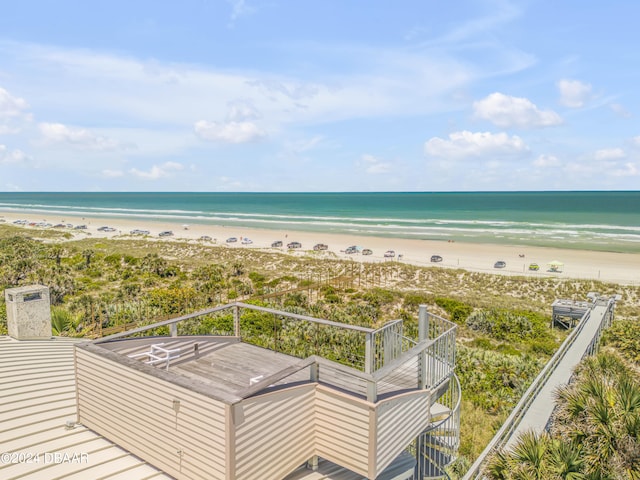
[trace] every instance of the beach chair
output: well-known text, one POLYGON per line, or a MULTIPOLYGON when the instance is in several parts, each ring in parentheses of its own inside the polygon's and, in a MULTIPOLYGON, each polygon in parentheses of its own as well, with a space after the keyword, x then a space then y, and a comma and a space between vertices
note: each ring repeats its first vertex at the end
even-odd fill
POLYGON ((149 351, 136 354, 128 355, 129 358, 138 358, 147 357, 145 364, 154 366, 160 364, 165 363, 165 368, 168 372, 170 360, 175 359, 180 357, 180 348, 172 349, 167 349, 163 347, 164 343, 159 344, 152 344, 149 351))

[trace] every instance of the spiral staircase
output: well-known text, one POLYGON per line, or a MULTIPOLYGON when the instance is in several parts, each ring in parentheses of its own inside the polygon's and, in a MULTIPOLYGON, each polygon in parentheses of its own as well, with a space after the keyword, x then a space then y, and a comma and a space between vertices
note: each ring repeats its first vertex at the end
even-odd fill
POLYGON ((432 424, 416 439, 416 455, 417 459, 416 472, 416 480, 450 478, 445 469, 456 460, 460 441, 460 404, 461 400, 459 380, 454 373, 449 380, 446 391, 431 408, 432 424))

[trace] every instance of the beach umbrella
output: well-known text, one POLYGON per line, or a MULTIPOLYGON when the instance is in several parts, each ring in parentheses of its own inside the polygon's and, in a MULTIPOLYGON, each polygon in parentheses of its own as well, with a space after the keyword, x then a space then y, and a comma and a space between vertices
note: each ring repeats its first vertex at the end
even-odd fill
POLYGON ((548 267, 549 266, 551 271, 558 272, 560 272, 564 264, 565 263, 555 260, 553 261, 548 263, 548 267))

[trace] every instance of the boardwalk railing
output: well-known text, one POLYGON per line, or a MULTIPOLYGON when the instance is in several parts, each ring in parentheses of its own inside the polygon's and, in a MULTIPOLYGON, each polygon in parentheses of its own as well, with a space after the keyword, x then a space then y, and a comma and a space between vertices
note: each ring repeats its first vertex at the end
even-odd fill
MULTIPOLYGON (((574 343, 591 317, 592 310, 588 309, 585 313, 575 329, 569 335, 522 396, 520 400, 496 434, 470 468, 462 480, 482 479, 482 469, 489 456, 505 446, 518 426, 522 418, 560 362, 564 359, 567 352, 574 343)), ((593 353, 597 347, 603 329, 611 324, 615 302, 615 298, 595 300, 601 305, 607 305, 607 312, 603 317, 601 323, 588 348, 586 355, 593 353)))

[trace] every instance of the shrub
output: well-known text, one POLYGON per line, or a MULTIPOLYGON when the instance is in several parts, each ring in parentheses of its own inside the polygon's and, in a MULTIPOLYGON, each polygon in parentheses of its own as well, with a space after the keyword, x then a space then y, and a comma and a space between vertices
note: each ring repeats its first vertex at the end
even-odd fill
POLYGON ((448 298, 444 298, 440 297, 435 299, 435 303, 446 311, 449 315, 451 320, 455 322, 460 324, 464 323, 467 318, 472 313, 473 309, 470 305, 465 304, 465 303, 455 299, 448 298))
POLYGON ((170 288, 160 288, 152 290, 148 294, 149 306, 159 308, 166 314, 176 314, 185 312, 196 296, 196 293, 194 289, 189 287, 174 287, 170 288))
POLYGON ((465 398, 471 401, 474 405, 483 409, 491 414, 507 412, 515 405, 540 369, 544 362, 525 355, 511 355, 493 351, 482 350, 459 345, 457 351, 456 371, 463 386, 465 398))
POLYGON ((7 333, 7 322, 6 309, 6 305, 4 301, 0 301, 0 335, 6 335, 7 333))
POLYGON ((333 294, 328 294, 324 296, 325 301, 329 303, 337 304, 341 303, 341 298, 339 295, 335 294, 331 293, 333 294))
POLYGON ((604 345, 610 345, 620 350, 627 359, 637 364, 640 363, 640 335, 638 335, 638 320, 618 320, 612 324, 610 328, 605 331, 602 341, 604 345))
POLYGON ((529 344, 530 352, 536 354, 542 354, 550 356, 554 354, 558 348, 558 343, 552 338, 547 338, 543 339, 538 339, 532 340, 529 344))
POLYGON ((320 289, 321 293, 324 295, 329 295, 334 294, 336 293, 336 289, 333 286, 329 285, 323 285, 320 289))
POLYGON ((466 325, 473 330, 491 336, 493 339, 517 342, 532 340, 542 342, 539 347, 543 349, 548 347, 555 349, 555 342, 553 347, 549 347, 551 344, 544 346, 544 342, 554 342, 545 317, 535 312, 519 311, 511 311, 502 309, 479 310, 470 315, 466 321, 466 325))
POLYGON ((119 266, 121 262, 121 255, 113 253, 103 258, 104 262, 112 266, 119 266))
POLYGON ((304 307, 308 306, 308 299, 306 295, 299 292, 287 294, 284 300, 284 307, 304 307))
POLYGON ((404 303, 407 309, 416 309, 422 304, 427 304, 432 303, 433 299, 429 295, 418 293, 410 293, 404 296, 404 303))
POLYGON ((475 338, 471 343, 470 346, 477 348, 479 348, 485 350, 492 350, 495 348, 491 340, 485 337, 475 338))
POLYGON ((250 272, 248 275, 249 279, 257 286, 264 284, 264 283, 266 279, 265 275, 263 275, 257 272, 250 272))

